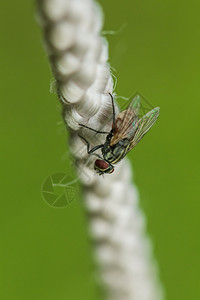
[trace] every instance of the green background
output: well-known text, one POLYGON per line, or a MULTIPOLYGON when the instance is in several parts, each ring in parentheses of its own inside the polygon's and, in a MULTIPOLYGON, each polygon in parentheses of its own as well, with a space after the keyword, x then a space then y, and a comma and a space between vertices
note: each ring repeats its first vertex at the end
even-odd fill
MULTIPOLYGON (((0 112, 1 128, 1 227, 0 298, 6 300, 17 299, 42 300, 87 299, 97 299, 97 292, 92 275, 92 255, 87 236, 87 221, 79 199, 65 209, 56 209, 49 206, 41 199, 41 184, 48 175, 55 172, 72 172, 68 158, 67 134, 61 121, 59 105, 55 95, 48 91, 52 77, 42 42, 40 29, 37 25, 35 19, 34 3, 26 0, 21 1, 0 1, 0 90, 1 108, 0 112)), ((199 150, 199 116, 200 104, 199 100, 200 82, 200 1, 188 1, 123 1, 105 0, 101 1, 105 14, 105 30, 117 30, 126 22, 126 27, 117 35, 107 37, 110 43, 110 62, 117 72, 118 83, 116 93, 128 97, 137 90, 154 105, 161 107, 161 115, 157 124, 129 156, 134 167, 135 180, 140 190, 141 205, 148 219, 148 231, 154 243, 154 251, 160 267, 160 275, 165 287, 166 298, 170 300, 200 300, 200 245, 199 238, 200 220, 199 181, 198 166, 200 161, 199 150)))

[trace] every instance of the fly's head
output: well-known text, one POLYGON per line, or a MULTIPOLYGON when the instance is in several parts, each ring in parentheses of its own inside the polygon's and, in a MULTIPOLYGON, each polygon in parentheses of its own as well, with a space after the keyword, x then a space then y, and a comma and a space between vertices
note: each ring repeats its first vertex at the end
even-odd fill
POLYGON ((99 175, 106 174, 110 174, 114 172, 114 167, 112 165, 105 161, 100 159, 97 159, 94 164, 94 168, 99 175))

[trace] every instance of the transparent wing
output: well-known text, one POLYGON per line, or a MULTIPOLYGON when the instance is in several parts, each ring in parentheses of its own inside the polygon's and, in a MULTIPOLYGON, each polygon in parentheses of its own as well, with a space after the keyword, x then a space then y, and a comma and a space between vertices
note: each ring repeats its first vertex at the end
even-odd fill
POLYGON ((137 123, 136 126, 135 131, 131 140, 130 139, 130 144, 127 149, 127 152, 134 148, 136 144, 140 143, 139 142, 143 137, 155 123, 158 117, 160 112, 160 108, 158 107, 156 107, 143 116, 137 123))
POLYGON ((140 103, 140 96, 138 95, 136 96, 135 96, 129 105, 124 116, 123 121, 121 127, 121 131, 126 130, 126 128, 133 124, 134 120, 138 117, 139 119, 140 103))
POLYGON ((121 112, 117 117, 116 120, 114 135, 112 139, 110 144, 113 145, 125 138, 129 138, 132 136, 135 129, 136 124, 139 118, 140 103, 140 99, 139 95, 134 97, 134 98, 131 102, 126 110, 121 112))

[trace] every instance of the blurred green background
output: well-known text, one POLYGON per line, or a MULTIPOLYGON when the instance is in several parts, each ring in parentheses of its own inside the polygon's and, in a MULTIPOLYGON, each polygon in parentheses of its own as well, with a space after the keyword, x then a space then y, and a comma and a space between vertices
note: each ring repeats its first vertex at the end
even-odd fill
MULTIPOLYGON (((49 206, 41 199, 41 185, 47 175, 56 172, 74 172, 67 159, 67 135, 62 125, 59 105, 55 95, 49 92, 50 82, 52 77, 42 42, 40 29, 35 22, 34 2, 22 0, 23 1, 1 1, 0 37, 1 41, 0 49, 1 149, 1 227, 0 298, 6 300, 28 299, 32 300, 97 299, 97 293, 92 274, 92 257, 87 235, 87 221, 78 199, 66 209, 56 209, 49 206)), ((157 124, 129 156, 134 167, 135 180, 140 190, 141 205, 148 219, 148 231, 154 243, 154 252, 160 267, 160 275, 165 287, 167 300, 200 300, 200 243, 199 239, 200 223, 199 181, 198 166, 200 161, 199 150, 199 116, 200 104, 199 100, 200 82, 200 1, 188 1, 125 1, 103 0, 101 4, 105 13, 105 30, 118 30, 124 23, 128 24, 119 35, 109 36, 111 64, 117 71, 118 84, 116 92, 126 97, 138 91, 155 106, 161 106, 161 115, 157 124)))

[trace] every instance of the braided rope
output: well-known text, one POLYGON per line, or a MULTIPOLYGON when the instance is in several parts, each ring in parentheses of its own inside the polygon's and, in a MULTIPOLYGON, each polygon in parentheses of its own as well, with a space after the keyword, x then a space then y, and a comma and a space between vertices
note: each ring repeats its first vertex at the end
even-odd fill
POLYGON ((107 291, 107 300, 163 300, 161 286, 158 279, 156 263, 152 259, 151 243, 145 233, 145 218, 138 205, 138 195, 136 187, 132 183, 132 174, 129 162, 126 158, 117 166, 115 171, 112 175, 98 176, 93 170, 95 156, 88 157, 85 144, 77 135, 81 132, 93 146, 105 141, 105 135, 96 134, 88 129, 81 129, 79 122, 93 128, 109 131, 112 123, 112 107, 109 93, 113 93, 113 83, 108 62, 108 45, 106 41, 100 34, 102 27, 102 14, 99 6, 91 0, 38 0, 39 21, 43 29, 46 49, 50 60, 57 87, 58 95, 63 107, 63 116, 70 133, 70 149, 79 172, 79 176, 84 188, 85 204, 89 217, 89 223, 91 235, 95 243, 94 251, 99 265, 100 272, 99 276, 107 291))

